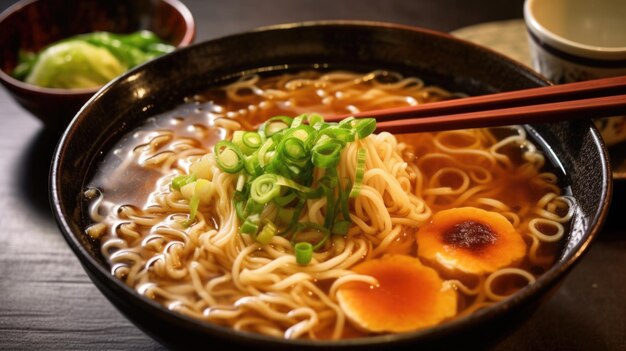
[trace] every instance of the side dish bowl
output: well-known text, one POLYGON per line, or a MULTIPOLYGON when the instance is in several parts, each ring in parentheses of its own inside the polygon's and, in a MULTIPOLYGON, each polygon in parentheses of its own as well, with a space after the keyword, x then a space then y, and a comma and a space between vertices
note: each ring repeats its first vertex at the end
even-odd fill
POLYGON ((63 129, 78 110, 99 88, 75 89, 58 89, 38 87, 13 78, 11 74, 17 63, 20 50, 38 51, 48 45, 70 36, 97 31, 105 31, 119 33, 129 33, 144 29, 151 30, 167 43, 177 47, 189 45, 193 41, 195 33, 195 25, 190 11, 178 0, 141 1, 112 1, 92 0, 79 2, 63 0, 22 0, 5 10, 0 16, 0 81, 20 105, 44 122, 48 127, 63 129))
POLYGON ((577 209, 564 246, 556 264, 531 285, 500 303, 472 314, 435 327, 410 333, 333 341, 287 340, 241 332, 196 320, 171 312, 161 305, 138 294, 112 275, 95 242, 84 233, 88 218, 81 194, 103 152, 140 122, 156 114, 170 110, 183 102, 184 98, 250 71, 298 69, 327 67, 366 70, 381 68, 421 77, 427 82, 455 91, 476 95, 548 85, 547 81, 530 70, 492 51, 438 32, 391 24, 336 21, 280 25, 201 43, 164 56, 131 71, 107 85, 82 108, 65 132, 55 153, 51 173, 51 204, 61 231, 95 285, 128 318, 148 334, 166 345, 178 348, 202 344, 212 348, 233 347, 253 347, 257 349, 308 349, 331 348, 355 349, 417 347, 449 349, 456 345, 475 346, 493 342, 527 317, 534 309, 580 260, 605 219, 612 190, 611 176, 606 150, 596 129, 589 121, 567 122, 526 126, 529 133, 542 147, 547 156, 561 168, 570 192, 577 200, 577 209))

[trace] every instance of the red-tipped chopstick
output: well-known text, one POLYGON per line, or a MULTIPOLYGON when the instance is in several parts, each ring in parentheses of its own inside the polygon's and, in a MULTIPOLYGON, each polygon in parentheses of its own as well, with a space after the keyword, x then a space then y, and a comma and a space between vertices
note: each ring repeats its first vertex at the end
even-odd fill
MULTIPOLYGON (((553 122, 581 118, 605 117, 613 115, 626 114, 626 76, 616 77, 494 94, 399 108, 375 110, 355 114, 354 117, 373 117, 377 119, 377 130, 400 133, 486 127, 516 124, 553 122)), ((326 121, 337 121, 351 115, 327 116, 326 121)))

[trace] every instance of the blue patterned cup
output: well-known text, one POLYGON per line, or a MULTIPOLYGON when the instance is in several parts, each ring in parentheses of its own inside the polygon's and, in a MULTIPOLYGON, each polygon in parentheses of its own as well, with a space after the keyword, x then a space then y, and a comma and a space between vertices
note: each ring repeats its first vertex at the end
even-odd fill
MULTIPOLYGON (((535 69, 552 81, 558 84, 613 76, 626 75, 626 0, 526 0, 524 7, 524 16, 528 33, 532 63, 535 69)), ((619 116, 595 121, 606 143, 610 145, 626 140, 626 116, 619 116)))

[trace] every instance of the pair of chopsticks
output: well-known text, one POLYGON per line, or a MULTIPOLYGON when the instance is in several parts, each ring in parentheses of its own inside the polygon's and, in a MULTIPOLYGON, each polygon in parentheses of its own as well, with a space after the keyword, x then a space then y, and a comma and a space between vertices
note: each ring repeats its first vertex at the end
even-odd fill
POLYGON ((394 133, 406 133, 487 127, 520 124, 553 122, 583 118, 595 118, 626 114, 626 76, 615 77, 500 93, 438 102, 414 106, 367 111, 351 115, 326 116, 327 121, 338 121, 348 116, 377 118, 377 131, 386 131, 394 133))

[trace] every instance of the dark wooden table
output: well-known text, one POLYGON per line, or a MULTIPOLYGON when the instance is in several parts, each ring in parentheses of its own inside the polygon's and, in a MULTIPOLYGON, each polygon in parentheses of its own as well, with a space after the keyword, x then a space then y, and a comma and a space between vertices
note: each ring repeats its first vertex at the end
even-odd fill
MULTIPOLYGON (((37 120, 22 109, 0 87, 0 349, 95 349, 159 349, 163 348, 125 319, 92 284, 61 236, 49 209, 47 179, 50 160, 58 135, 48 130, 37 120)), ((495 350, 626 350, 626 227, 623 217, 626 199, 615 198, 609 222, 582 261, 567 278, 556 294, 543 304, 525 325, 496 345, 495 350)), ((269 24, 320 19, 356 19, 395 22, 448 31, 468 25, 489 21, 522 17, 522 0, 507 1, 425 0, 404 1, 362 0, 259 1, 245 0, 213 1, 185 0, 197 21, 197 42, 269 24)), ((0 10, 7 8, 13 1, 0 0, 0 10)), ((621 198, 625 194, 623 181, 618 184, 621 198)))

